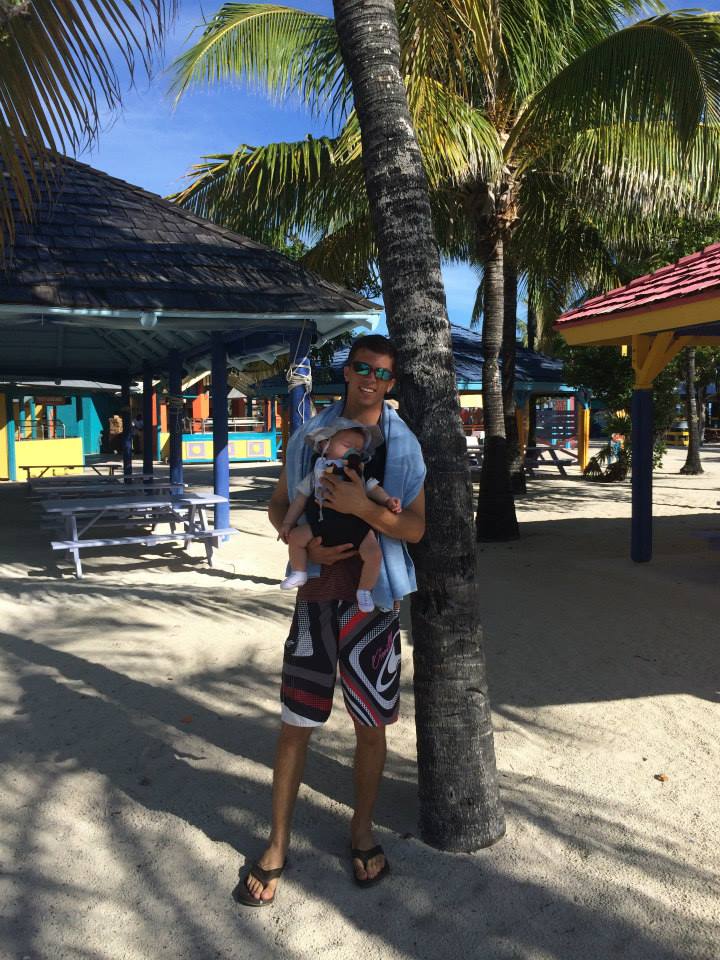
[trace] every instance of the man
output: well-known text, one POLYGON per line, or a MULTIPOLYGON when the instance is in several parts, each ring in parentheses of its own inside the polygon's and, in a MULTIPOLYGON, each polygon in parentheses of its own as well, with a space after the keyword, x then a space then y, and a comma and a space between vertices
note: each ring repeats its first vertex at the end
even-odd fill
POLYGON ((374 842, 372 818, 386 756, 385 725, 396 721, 399 702, 399 599, 416 589, 413 566, 404 544, 419 542, 425 531, 424 466, 418 440, 384 399, 395 383, 396 350, 387 338, 373 334, 354 341, 345 367, 346 397, 299 428, 288 443, 286 463, 268 507, 271 524, 279 531, 298 482, 309 469, 311 453, 303 438, 308 431, 339 416, 382 429, 384 441, 366 468, 366 475, 375 476, 391 495, 400 498, 403 512, 395 513, 368 499, 363 481, 347 470, 348 479, 327 477, 324 502, 334 510, 363 518, 379 534, 383 553, 383 571, 372 593, 377 607, 372 614, 360 614, 355 602, 360 562, 351 544, 326 547, 315 537, 308 549, 310 562, 319 565, 299 592, 285 653, 282 686, 282 720, 273 777, 272 824, 268 847, 236 887, 235 899, 248 906, 265 906, 272 903, 289 846, 291 821, 312 729, 328 719, 338 661, 346 706, 353 720, 357 742, 354 765, 355 803, 349 832, 354 880, 364 887, 379 881, 390 870, 382 848, 374 842))

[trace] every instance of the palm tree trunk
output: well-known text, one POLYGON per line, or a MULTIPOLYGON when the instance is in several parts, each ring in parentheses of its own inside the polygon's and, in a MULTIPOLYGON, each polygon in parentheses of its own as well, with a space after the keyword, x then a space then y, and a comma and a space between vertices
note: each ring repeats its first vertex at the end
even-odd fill
MULTIPOLYGON (((537 442, 536 430, 537 428, 537 411, 536 396, 531 394, 529 398, 527 446, 531 448, 536 446, 537 442)), ((533 303, 529 300, 527 315, 527 333, 528 349, 532 351, 536 350, 537 336, 537 315, 533 303)))
POLYGON ((499 796, 475 571, 471 484, 460 417, 450 333, 437 246, 434 238, 426 180, 400 72, 400 47, 394 0, 334 0, 335 21, 343 56, 352 83, 355 106, 361 129, 364 173, 377 244, 388 328, 399 353, 399 388, 403 414, 420 441, 427 464, 427 533, 414 552, 419 590, 413 597, 412 616, 421 837, 441 849, 468 851, 492 844, 504 834, 505 824, 499 796))
POLYGON ((681 474, 695 475, 704 473, 700 459, 700 424, 699 420, 696 390, 696 348, 690 346, 686 351, 686 413, 689 431, 689 440, 687 456, 685 464, 680 470, 681 474))
POLYGON ((502 386, 508 465, 512 494, 525 493, 526 487, 523 458, 520 446, 516 413, 515 384, 517 309, 518 281, 516 266, 506 257, 504 265, 504 320, 502 350, 502 386))
POLYGON ((504 541, 518 538, 519 534, 508 464, 502 385, 499 360, 503 341, 504 321, 504 252, 502 235, 497 231, 484 260, 484 307, 482 340, 483 356, 482 395, 485 438, 476 523, 477 539, 483 541, 504 541))

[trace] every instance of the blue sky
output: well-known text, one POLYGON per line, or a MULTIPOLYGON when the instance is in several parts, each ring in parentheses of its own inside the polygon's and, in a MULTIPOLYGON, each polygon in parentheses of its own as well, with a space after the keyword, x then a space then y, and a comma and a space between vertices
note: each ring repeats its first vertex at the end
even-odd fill
MULTIPOLYGON (((298 104, 277 104, 241 85, 227 85, 192 91, 176 107, 169 91, 171 75, 168 69, 173 60, 187 45, 190 32, 203 21, 203 14, 209 18, 221 4, 219 0, 201 3, 196 0, 181 0, 179 14, 155 77, 150 81, 141 77, 136 87, 125 94, 123 111, 105 118, 104 129, 96 146, 82 157, 84 161, 112 175, 162 195, 174 192, 181 186, 183 175, 202 155, 232 151, 242 143, 257 145, 275 140, 299 140, 306 134, 320 135, 329 131, 298 104)), ((467 326, 474 301, 477 280, 468 267, 452 265, 444 269, 450 319, 467 326)), ((331 0, 284 0, 285 4, 328 15, 332 12, 331 0)))

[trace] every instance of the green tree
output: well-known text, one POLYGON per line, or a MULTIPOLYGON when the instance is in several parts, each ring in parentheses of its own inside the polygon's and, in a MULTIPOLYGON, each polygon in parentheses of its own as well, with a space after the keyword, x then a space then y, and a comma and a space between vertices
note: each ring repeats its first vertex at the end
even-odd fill
POLYGON ((400 69, 400 42, 393 0, 333 0, 343 58, 350 76, 362 138, 362 158, 389 329, 399 352, 399 388, 404 415, 421 442, 428 466, 427 496, 428 532, 415 552, 420 590, 412 602, 421 834, 426 841, 444 849, 471 850, 495 842, 504 832, 504 818, 498 791, 474 567, 474 539, 471 518, 471 492, 464 437, 461 427, 449 324, 425 174, 410 115, 400 69), (434 353, 429 363, 428 344, 434 353))
MULTIPOLYGON (((718 19, 713 15, 666 14, 619 29, 621 19, 641 9, 640 5, 589 0, 568 6, 537 2, 469 3, 465 0, 397 2, 403 53, 401 67, 432 193, 435 231, 444 255, 473 260, 483 267, 486 451, 478 514, 478 532, 483 538, 498 539, 518 534, 505 453, 506 444, 499 359, 504 311, 504 255, 508 248, 522 252, 532 244, 550 251, 560 237, 577 275, 597 268, 606 241, 614 235, 644 236, 674 215, 702 208, 717 197, 718 156, 716 130, 719 96, 718 19)), ((195 169, 195 179, 182 198, 196 209, 259 236, 292 225, 321 239, 307 262, 345 277, 362 273, 378 259, 362 186, 359 135, 331 20, 272 4, 234 4, 223 7, 179 64, 177 88, 241 74, 280 95, 299 93, 313 110, 346 120, 337 137, 255 148, 242 147, 231 156, 209 158, 195 169)), ((544 289, 569 290, 554 271, 545 270, 544 289)))
POLYGON ((56 2, 49 0, 0 0, 0 172, 0 216, 0 255, 8 238, 12 238, 17 217, 29 220, 39 186, 50 182, 50 168, 43 163, 44 150, 76 151, 93 140, 98 132, 100 111, 103 103, 111 109, 120 103, 121 87, 112 58, 119 57, 133 78, 139 63, 149 71, 154 51, 162 39, 175 8, 175 0, 89 0, 85 3, 56 2))

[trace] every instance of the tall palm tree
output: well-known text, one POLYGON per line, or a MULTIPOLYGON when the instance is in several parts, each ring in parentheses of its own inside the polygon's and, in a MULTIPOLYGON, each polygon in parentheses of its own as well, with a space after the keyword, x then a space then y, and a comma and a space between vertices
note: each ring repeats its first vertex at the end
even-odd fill
POLYGON ((0 167, 7 176, 0 176, 0 255, 8 237, 12 238, 17 217, 30 218, 38 187, 50 177, 50 166, 43 163, 44 150, 78 151, 98 134, 101 106, 114 107, 120 103, 121 88, 113 59, 121 60, 133 79, 139 63, 147 72, 175 9, 175 0, 88 0, 84 3, 56 2, 52 0, 0 0, 0 167), (17 209, 10 202, 11 194, 16 197, 17 209))
POLYGON ((698 411, 696 375, 696 348, 690 347, 685 350, 685 372, 686 412, 689 438, 686 461, 680 471, 681 474, 696 475, 704 473, 700 457, 700 425, 698 411))
MULTIPOLYGON (((667 218, 717 200, 720 151, 716 131, 720 99, 719 23, 716 15, 665 14, 619 29, 622 16, 643 9, 639 3, 587 0, 570 5, 533 2, 470 3, 465 0, 397 0, 403 53, 401 64, 431 190, 436 234, 445 255, 472 259, 483 265, 486 450, 478 513, 478 536, 497 540, 518 535, 506 456, 500 363, 504 306, 504 254, 549 224, 563 221, 546 213, 561 202, 585 209, 580 222, 638 231, 657 230, 667 218)), ((254 149, 243 147, 230 157, 207 158, 182 200, 239 228, 271 232, 288 226, 316 233, 321 242, 308 262, 358 277, 377 256, 360 179, 360 142, 352 113, 337 137, 254 149)), ((271 4, 234 4, 223 7, 178 65, 177 88, 240 74, 278 94, 299 93, 313 110, 344 120, 351 101, 332 20, 271 4)), ((557 235, 543 241, 547 248, 558 242, 557 235)))
POLYGON ((393 0, 333 0, 341 50, 350 79, 362 140, 362 164, 378 255, 388 327, 399 352, 399 385, 404 415, 421 442, 428 466, 427 498, 428 512, 427 534, 416 552, 419 590, 412 603, 421 834, 426 841, 443 849, 470 850, 490 844, 504 834, 504 818, 498 791, 474 567, 471 491, 464 436, 460 424, 450 329, 422 157, 414 134, 400 68, 400 43, 393 0))

